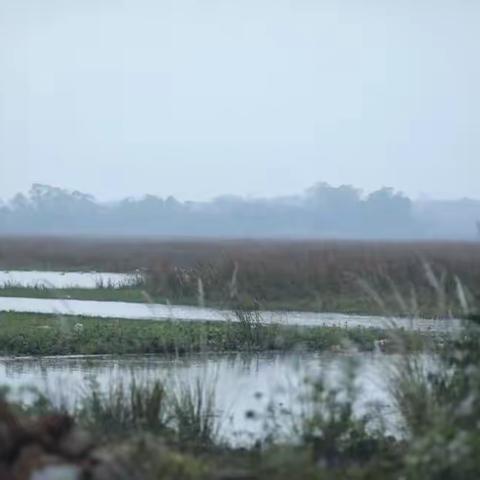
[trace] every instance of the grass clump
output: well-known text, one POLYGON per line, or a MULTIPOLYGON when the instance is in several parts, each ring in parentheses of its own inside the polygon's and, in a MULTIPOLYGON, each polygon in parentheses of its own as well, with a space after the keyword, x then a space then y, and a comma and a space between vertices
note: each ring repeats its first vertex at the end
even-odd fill
POLYGON ((183 446, 213 445, 218 434, 217 415, 215 411, 215 389, 204 385, 201 380, 197 378, 193 385, 185 382, 177 389, 177 393, 173 397, 173 407, 175 426, 175 430, 177 433, 177 442, 183 446))
POLYGON ((110 385, 107 392, 102 392, 99 384, 93 382, 77 408, 76 415, 82 424, 86 425, 89 429, 102 433, 108 432, 109 435, 135 431, 148 431, 158 433, 163 433, 167 431, 170 419, 167 390, 162 382, 158 381, 138 383, 134 378, 127 387, 121 382, 110 385))
POLYGON ((427 478, 447 480, 459 478, 466 479, 478 478, 480 474, 480 431, 479 427, 480 409, 480 338, 479 325, 473 317, 470 325, 450 346, 439 351, 433 360, 430 368, 426 368, 415 359, 406 358, 395 377, 393 385, 394 397, 402 418, 405 432, 409 447, 405 455, 405 479, 427 478))

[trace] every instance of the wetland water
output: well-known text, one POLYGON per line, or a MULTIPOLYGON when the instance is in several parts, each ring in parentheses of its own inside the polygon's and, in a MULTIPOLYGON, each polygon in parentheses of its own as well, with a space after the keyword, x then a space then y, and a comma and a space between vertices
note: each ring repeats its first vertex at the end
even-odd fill
POLYGON ((194 384, 199 378, 204 386, 214 388, 216 401, 216 413, 219 419, 221 437, 233 443, 247 443, 265 433, 265 413, 269 405, 273 405, 279 411, 291 412, 281 418, 285 428, 305 406, 301 399, 307 391, 306 377, 313 380, 323 375, 327 384, 334 386, 340 382, 347 362, 354 362, 358 369, 356 384, 359 390, 359 399, 355 406, 356 413, 362 414, 375 403, 386 416, 392 430, 398 429, 388 387, 388 379, 401 357, 394 355, 372 354, 314 354, 310 353, 278 354, 267 353, 263 354, 234 354, 196 355, 178 358, 153 356, 93 357, 0 358, 0 385, 10 387, 12 397, 28 402, 34 397, 28 387, 33 387, 58 404, 74 405, 91 382, 96 382, 104 393, 112 386, 121 382, 125 385, 134 380, 138 383, 156 379, 164 380, 171 390, 194 384), (250 410, 257 413, 256 419, 248 419, 246 415, 250 410))
POLYGON ((75 288, 94 289, 100 286, 107 286, 112 288, 116 288, 133 284, 138 280, 138 276, 134 274, 95 272, 67 272, 45 271, 0 271, 0 286, 12 285, 26 287, 61 288, 75 288))
MULTIPOLYGON (((47 299, 8 297, 0 297, 0 311, 11 311, 27 313, 37 313, 112 318, 162 320, 215 321, 237 320, 234 313, 226 310, 189 306, 109 301, 96 301, 65 299, 47 299)), ((462 324, 456 319, 414 319, 328 313, 300 312, 262 311, 261 318, 264 323, 276 323, 303 326, 329 326, 390 328, 394 327, 422 331, 446 331, 458 329, 462 324)), ((98 272, 63 272, 41 271, 0 271, 0 286, 13 284, 25 287, 38 286, 55 289, 71 287, 93 289, 101 285, 115 287, 127 286, 138 281, 138 274, 125 274, 98 272)))
MULTIPOLYGON (((114 384, 164 379, 172 392, 199 379, 202 384, 215 389, 216 410, 220 420, 220 435, 232 443, 247 443, 266 434, 265 413, 270 404, 278 410, 292 413, 281 418, 285 428, 306 405, 300 399, 307 392, 306 377, 313 379, 323 376, 333 386, 341 380, 346 362, 358 363, 357 385, 359 389, 359 400, 355 406, 356 413, 362 413, 373 403, 380 405, 382 413, 386 414, 393 432, 399 430, 388 387, 391 372, 399 360, 399 356, 378 354, 300 353, 294 354, 237 354, 195 355, 178 358, 159 356, 6 358, 0 359, 0 385, 10 387, 13 398, 28 401, 34 398, 29 387, 33 387, 58 404, 63 403, 74 405, 82 396, 93 381, 105 392, 114 384), (257 412, 255 419, 247 418, 246 412, 257 412)), ((188 306, 63 299, 45 299, 0 297, 0 312, 7 311, 131 319, 207 321, 237 320, 232 311, 188 306)), ((446 331, 459 329, 460 324, 458 320, 396 319, 381 317, 305 312, 279 312, 261 311, 262 322, 304 326, 372 327, 380 328, 399 327, 424 331, 446 331)), ((101 273, 57 272, 0 272, 0 283, 13 283, 25 286, 42 285, 53 288, 96 288, 100 283, 119 286, 139 278, 131 275, 101 273)))
MULTIPOLYGON (((101 301, 95 301, 64 299, 45 299, 6 297, 0 297, 0 312, 11 311, 27 313, 37 313, 125 319, 208 321, 237 321, 236 317, 232 311, 189 306, 101 301)), ((362 327, 389 328, 403 328, 409 330, 443 332, 460 329, 461 321, 450 319, 421 319, 395 318, 371 316, 347 315, 331 313, 261 311, 261 322, 311 327, 315 326, 362 327)))

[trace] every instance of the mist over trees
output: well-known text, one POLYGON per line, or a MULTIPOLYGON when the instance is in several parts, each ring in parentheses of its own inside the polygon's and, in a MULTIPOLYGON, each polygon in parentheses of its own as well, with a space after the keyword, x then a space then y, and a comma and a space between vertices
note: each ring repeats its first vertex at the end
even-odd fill
POLYGON ((480 219, 480 201, 466 199, 455 201, 414 201, 389 187, 367 194, 349 185, 334 187, 326 183, 317 183, 302 194, 275 198, 245 198, 228 195, 219 197, 207 202, 182 202, 170 196, 165 198, 149 195, 138 199, 128 198, 112 203, 97 202, 91 195, 35 183, 26 195, 20 193, 8 201, 0 202, 0 234, 47 234, 193 236, 256 237, 370 238, 453 238, 477 239, 477 223, 480 219))

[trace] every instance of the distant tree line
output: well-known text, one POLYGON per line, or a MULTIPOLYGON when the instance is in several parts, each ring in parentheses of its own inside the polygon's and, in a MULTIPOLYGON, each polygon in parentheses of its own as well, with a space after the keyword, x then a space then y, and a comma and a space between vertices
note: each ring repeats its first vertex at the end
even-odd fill
POLYGON ((391 188, 384 188, 366 195, 350 185, 334 187, 324 183, 317 183, 302 194, 275 198, 244 198, 236 196, 222 196, 207 202, 179 201, 171 196, 164 198, 148 195, 138 199, 129 198, 113 203, 98 202, 89 194, 34 183, 27 195, 20 193, 0 205, 0 234, 65 234, 110 235, 207 236, 240 237, 296 237, 363 238, 476 238, 476 223, 480 217, 480 202, 473 200, 415 202, 391 188))

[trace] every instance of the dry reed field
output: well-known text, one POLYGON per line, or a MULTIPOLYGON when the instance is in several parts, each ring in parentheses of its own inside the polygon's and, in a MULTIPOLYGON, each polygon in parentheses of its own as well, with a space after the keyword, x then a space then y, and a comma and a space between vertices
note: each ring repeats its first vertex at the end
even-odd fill
POLYGON ((441 316, 476 307, 480 290, 480 243, 469 242, 397 242, 237 240, 157 239, 116 239, 24 237, 5 237, 0 239, 0 269, 98 270, 122 272, 140 269, 145 272, 146 283, 144 287, 151 295, 162 296, 177 301, 195 301, 200 289, 207 302, 218 304, 238 302, 272 308, 328 310, 335 311, 406 314, 428 313, 441 316))

